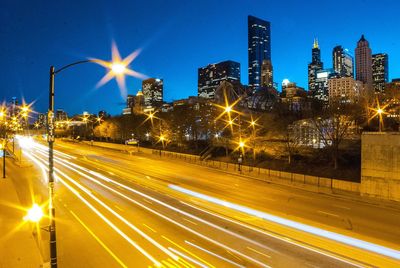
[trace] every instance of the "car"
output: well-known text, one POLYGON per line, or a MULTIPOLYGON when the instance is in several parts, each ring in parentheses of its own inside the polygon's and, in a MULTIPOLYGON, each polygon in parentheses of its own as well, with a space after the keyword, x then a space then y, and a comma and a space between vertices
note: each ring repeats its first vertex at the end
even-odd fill
POLYGON ((128 145, 138 145, 139 141, 135 139, 131 138, 133 139, 129 139, 125 141, 125 144, 128 145))

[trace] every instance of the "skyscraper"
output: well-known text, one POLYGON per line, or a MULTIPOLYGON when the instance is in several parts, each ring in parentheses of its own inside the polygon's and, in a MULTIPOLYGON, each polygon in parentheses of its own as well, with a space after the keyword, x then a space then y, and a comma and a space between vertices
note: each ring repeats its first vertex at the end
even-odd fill
POLYGON ((264 60, 269 60, 271 63, 271 43, 270 22, 251 16, 248 16, 248 64, 249 86, 256 88, 260 87, 261 83, 261 66, 264 60))
POLYGON ((375 93, 383 93, 385 88, 385 85, 388 81, 388 54, 384 53, 380 53, 372 55, 372 70, 373 82, 373 86, 375 93))
POLYGON ((142 83, 142 90, 144 97, 144 102, 145 106, 156 107, 160 107, 163 103, 163 80, 161 79, 149 78, 150 79, 143 80, 142 83))
POLYGON ((271 89, 274 87, 273 78, 273 69, 272 64, 270 60, 263 60, 261 68, 261 86, 266 88, 271 89))
POLYGON ((220 84, 224 81, 231 82, 240 82, 240 63, 228 60, 218 63, 208 65, 204 67, 198 69, 198 96, 209 99, 214 99, 216 90, 220 84))
POLYGON ((353 63, 353 58, 348 51, 348 50, 339 45, 339 46, 334 47, 332 53, 332 58, 333 68, 334 70, 339 76, 344 77, 352 77, 354 76, 353 63))
POLYGON ((312 50, 312 59, 311 63, 308 64, 308 89, 311 93, 314 97, 315 96, 316 78, 317 72, 323 69, 323 64, 321 60, 321 54, 317 39, 314 39, 314 42, 312 50))
POLYGON ((365 84, 365 89, 369 91, 372 91, 373 87, 372 82, 372 61, 371 50, 369 46, 369 43, 365 38, 363 34, 357 44, 357 46, 355 50, 356 62, 356 80, 361 81, 365 84))
POLYGON ((314 91, 312 91, 312 95, 314 98, 324 102, 328 102, 329 98, 328 81, 332 78, 337 76, 333 69, 324 69, 320 70, 317 70, 315 76, 314 91))

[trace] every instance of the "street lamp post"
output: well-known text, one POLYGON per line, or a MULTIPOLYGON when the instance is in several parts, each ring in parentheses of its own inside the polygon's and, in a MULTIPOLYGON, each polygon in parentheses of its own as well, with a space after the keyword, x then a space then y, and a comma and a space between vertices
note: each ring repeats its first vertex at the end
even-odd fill
POLYGON ((127 66, 133 61, 136 51, 124 59, 121 59, 118 51, 115 45, 113 43, 112 56, 112 61, 108 62, 96 59, 91 59, 79 61, 66 65, 56 70, 54 66, 50 67, 49 99, 48 120, 47 132, 48 136, 49 176, 48 180, 49 196, 49 213, 50 223, 49 227, 50 237, 50 264, 52 268, 57 268, 56 238, 54 196, 54 170, 53 147, 55 137, 54 136, 54 91, 55 75, 68 68, 79 64, 91 62, 98 64, 109 69, 109 71, 100 82, 103 84, 116 76, 118 84, 124 85, 124 79, 123 75, 125 74, 138 77, 143 76, 142 75, 127 68, 127 66))
POLYGON ((57 268, 57 258, 56 235, 55 208, 54 205, 54 159, 53 157, 54 133, 54 83, 55 75, 65 69, 74 65, 90 62, 95 62, 95 60, 86 60, 80 61, 64 66, 56 71, 54 66, 51 66, 49 74, 50 78, 49 89, 49 103, 47 123, 48 155, 48 173, 49 171, 48 180, 49 202, 49 217, 50 225, 49 223, 50 243, 50 266, 53 268, 57 268))
POLYGON ((56 239, 55 218, 54 195, 54 164, 53 155, 54 133, 54 84, 55 70, 54 66, 50 66, 50 71, 49 97, 48 123, 48 129, 49 165, 49 177, 48 181, 49 195, 49 214, 50 223, 49 227, 50 239, 50 264, 52 268, 57 268, 57 260, 56 239))

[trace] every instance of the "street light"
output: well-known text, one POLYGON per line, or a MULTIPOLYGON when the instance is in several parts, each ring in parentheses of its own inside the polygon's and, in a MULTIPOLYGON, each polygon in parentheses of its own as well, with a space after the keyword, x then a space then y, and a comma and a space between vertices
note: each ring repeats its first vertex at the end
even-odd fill
POLYGON ((375 112, 375 114, 373 114, 371 118, 368 119, 368 122, 375 117, 378 117, 379 125, 379 132, 382 132, 383 126, 383 115, 388 113, 386 111, 385 113, 385 108, 390 104, 387 104, 382 107, 381 107, 378 99, 376 100, 377 106, 376 108, 368 108, 371 110, 375 112))
POLYGON ((32 208, 31 208, 27 211, 27 215, 22 218, 26 221, 29 221, 37 223, 38 222, 39 222, 44 215, 44 214, 41 207, 39 205, 35 204, 33 204, 32 208))
POLYGON ((55 75, 73 66, 85 63, 96 63, 110 70, 99 82, 97 85, 100 86, 106 83, 110 80, 115 77, 121 90, 125 84, 124 74, 142 78, 144 76, 126 67, 134 60, 134 59, 138 54, 138 50, 132 53, 127 57, 122 60, 116 46, 113 42, 112 49, 112 62, 96 59, 91 59, 79 61, 66 65, 56 70, 54 66, 50 66, 49 79, 50 77, 49 90, 49 100, 47 132, 48 144, 48 153, 49 159, 48 163, 49 171, 48 185, 49 191, 49 214, 50 224, 49 228, 50 238, 50 264, 52 268, 57 268, 57 262, 56 239, 55 218, 54 195, 54 159, 53 150, 55 137, 54 128, 54 99, 55 91, 54 93, 55 75))
POLYGON ((124 73, 126 69, 126 66, 123 64, 119 62, 115 63, 114 62, 111 66, 111 70, 115 73, 113 74, 119 75, 124 73))

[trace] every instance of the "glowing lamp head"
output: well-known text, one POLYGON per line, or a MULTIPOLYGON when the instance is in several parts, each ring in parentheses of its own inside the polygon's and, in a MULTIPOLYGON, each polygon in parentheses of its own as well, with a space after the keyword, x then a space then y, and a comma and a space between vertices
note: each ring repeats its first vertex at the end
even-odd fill
POLYGON ((246 144, 242 141, 239 142, 239 147, 243 148, 245 145, 246 144))
POLYGON ((232 111, 232 107, 231 106, 227 106, 225 109, 225 113, 226 112, 228 113, 232 111))
POLYGON ((111 65, 111 69, 113 72, 113 73, 117 75, 122 74, 125 72, 126 68, 122 63, 116 62, 111 65))
POLYGON ((43 216, 44 215, 42 210, 40 206, 36 204, 33 204, 32 208, 29 209, 26 216, 24 218, 25 221, 38 222, 40 221, 43 216))
POLYGON ((28 106, 24 106, 21 108, 22 112, 27 113, 29 109, 29 107, 28 106))
POLYGON ((378 114, 382 114, 383 112, 383 111, 380 107, 377 111, 378 114))
POLYGON ((5 114, 3 111, 0 111, 0 118, 3 118, 5 114))
POLYGON ((255 121, 251 121, 250 125, 251 124, 253 127, 255 125, 255 121))
POLYGON ((162 136, 160 136, 160 140, 163 141, 165 140, 165 138, 162 134, 162 136))
POLYGON ((231 125, 234 123, 232 122, 234 121, 230 120, 227 122, 231 125))

